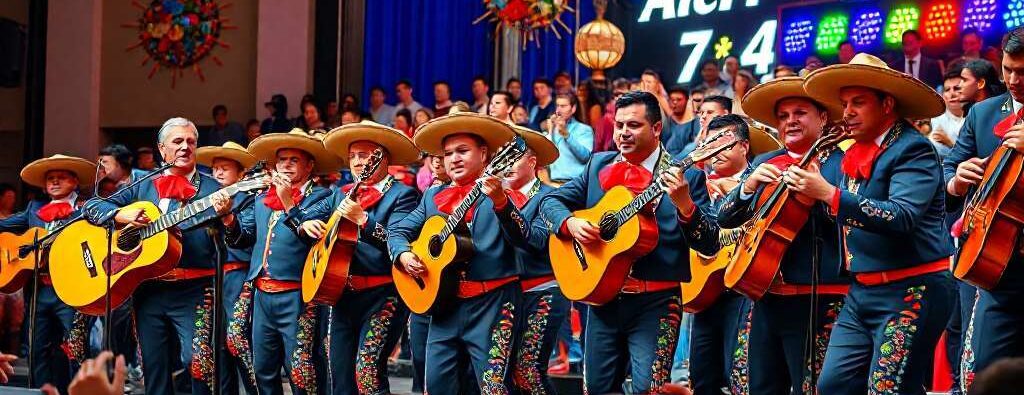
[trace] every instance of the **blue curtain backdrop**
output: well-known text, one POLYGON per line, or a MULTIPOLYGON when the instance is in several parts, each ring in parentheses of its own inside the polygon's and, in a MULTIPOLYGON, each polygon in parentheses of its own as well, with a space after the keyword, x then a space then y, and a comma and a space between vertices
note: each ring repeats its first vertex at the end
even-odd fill
MULTIPOLYGON (((485 11, 481 0, 372 0, 366 2, 364 80, 362 103, 368 103, 369 89, 376 85, 383 86, 387 94, 387 103, 395 103, 394 86, 400 79, 407 79, 414 85, 414 98, 428 108, 433 104, 433 82, 444 79, 451 84, 453 100, 471 100, 470 86, 474 75, 483 75, 490 80, 494 62, 494 23, 485 21, 475 25, 471 23, 485 11)), ((574 35, 559 27, 562 39, 547 31, 539 35, 541 47, 530 41, 522 56, 522 72, 518 77, 523 81, 524 101, 529 104, 532 99, 532 79, 543 76, 549 78, 562 69, 574 75, 575 61, 573 49, 574 35)), ((578 0, 581 25, 595 18, 592 0, 578 0)), ((560 19, 575 32, 576 16, 571 13, 564 13, 560 19)), ((589 70, 580 66, 580 80, 589 78, 589 70)), ((491 90, 504 89, 505 80, 501 82, 491 90)), ((577 0, 568 0, 571 7, 577 8, 577 0)))
MULTIPOLYGON (((522 53, 520 78, 523 82, 523 102, 528 105, 533 105, 532 81, 540 76, 550 80, 558 71, 566 71, 575 78, 575 70, 576 64, 574 49, 576 15, 572 13, 563 13, 561 19, 573 32, 568 34, 561 26, 556 26, 561 36, 561 41, 549 31, 539 34, 540 48, 537 47, 536 42, 528 42, 526 50, 522 53)), ((567 0, 570 6, 580 12, 580 27, 596 18, 592 0, 567 0)), ((584 80, 590 77, 590 70, 580 65, 579 70, 579 80, 584 80)))
POLYGON ((440 80, 447 80, 452 88, 452 100, 466 100, 472 97, 470 87, 474 75, 491 76, 494 54, 493 24, 483 23, 472 25, 473 20, 485 12, 481 0, 371 0, 366 2, 364 80, 363 103, 369 103, 369 89, 376 85, 383 86, 387 94, 387 103, 395 103, 394 86, 399 80, 406 79, 412 82, 414 98, 426 107, 433 108, 433 82, 440 80))

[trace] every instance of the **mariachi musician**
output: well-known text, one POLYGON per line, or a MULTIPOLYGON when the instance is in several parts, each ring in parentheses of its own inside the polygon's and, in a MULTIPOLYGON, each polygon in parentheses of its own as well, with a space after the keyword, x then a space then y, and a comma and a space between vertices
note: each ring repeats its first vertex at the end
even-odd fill
POLYGON ((557 334, 568 314, 570 305, 568 299, 562 294, 554 277, 548 253, 548 234, 546 225, 539 214, 540 203, 544 196, 554 190, 537 178, 537 171, 552 163, 559 156, 559 151, 552 141, 543 135, 530 129, 513 125, 513 129, 524 139, 528 147, 527 153, 505 172, 506 193, 513 204, 521 210, 525 220, 532 228, 528 247, 516 247, 516 261, 519 268, 521 288, 523 295, 518 308, 517 330, 512 377, 515 388, 525 394, 544 394, 557 392, 547 376, 548 360, 557 341, 557 334))
MULTIPOLYGON (((33 356, 32 376, 37 386, 47 382, 64 391, 73 376, 72 362, 81 362, 85 356, 89 327, 83 325, 91 322, 59 299, 50 280, 47 265, 40 268, 35 320, 29 324, 34 339, 31 352, 33 356), (61 355, 55 351, 62 346, 67 356, 61 355)), ((47 204, 37 201, 31 201, 26 209, 0 221, 0 232, 22 233, 34 228, 52 230, 80 213, 79 209, 84 201, 79 195, 79 187, 93 184, 96 165, 85 159, 57 154, 50 157, 36 160, 24 167, 20 174, 25 183, 43 189, 50 200, 47 204)), ((42 250, 41 257, 47 256, 48 251, 42 250)), ((45 265, 45 259, 41 259, 41 265, 45 265)))
POLYGON ((845 122, 855 142, 844 154, 840 186, 830 184, 816 167, 805 169, 790 167, 783 178, 788 188, 826 204, 840 226, 844 263, 853 276, 853 281, 833 330, 818 383, 818 391, 824 394, 862 394, 866 391, 885 393, 921 393, 935 346, 949 318, 953 293, 948 268, 952 248, 944 222, 944 189, 939 159, 929 140, 918 132, 904 119, 933 118, 944 111, 943 100, 934 90, 906 74, 890 69, 878 57, 859 53, 847 64, 830 66, 813 72, 806 77, 804 88, 811 97, 827 106, 841 105, 845 122))
POLYGON ((660 145, 659 137, 663 126, 658 100, 650 92, 628 92, 616 100, 614 140, 620 152, 594 154, 581 175, 546 196, 541 203, 541 212, 551 232, 570 237, 584 244, 600 241, 598 226, 572 215, 572 211, 595 205, 612 186, 623 185, 635 193, 648 188, 657 173, 664 184, 665 196, 653 206, 654 214, 645 211, 637 215, 653 215, 657 218, 659 240, 653 251, 636 261, 618 296, 606 304, 589 308, 585 337, 584 368, 584 384, 588 393, 600 394, 620 391, 627 373, 631 373, 633 393, 655 392, 668 382, 673 355, 678 338, 682 309, 678 283, 689 278, 689 249, 693 248, 706 255, 714 255, 718 249, 718 227, 694 201, 707 201, 703 173, 697 170, 667 169, 670 155, 660 145))
POLYGON ((375 172, 362 180, 354 199, 350 198, 355 184, 349 184, 335 191, 332 196, 305 211, 302 227, 303 233, 317 239, 322 238, 326 232, 326 222, 337 209, 344 220, 359 226, 359 235, 350 263, 348 280, 341 298, 334 306, 330 328, 330 360, 334 395, 390 393, 388 378, 388 357, 404 330, 408 316, 408 309, 400 299, 392 280, 391 263, 387 256, 387 238, 389 230, 415 208, 418 202, 418 193, 388 174, 388 165, 406 165, 417 161, 421 155, 413 142, 401 131, 369 121, 341 126, 331 131, 324 140, 324 146, 356 175, 362 174, 377 150, 382 156, 375 172))
MULTIPOLYGON (((194 354, 193 345, 196 329, 197 310, 209 309, 206 297, 212 290, 216 264, 215 245, 206 228, 208 222, 231 209, 231 200, 223 195, 212 199, 214 206, 175 227, 181 231, 182 250, 180 261, 175 269, 154 281, 148 281, 139 286, 132 299, 142 355, 146 394, 173 395, 172 373, 174 369, 171 350, 167 345, 177 341, 181 346, 181 362, 183 366, 191 366, 194 354)), ((159 176, 140 183, 128 190, 116 193, 109 198, 92 200, 83 207, 90 222, 101 225, 112 219, 119 225, 142 227, 151 221, 140 208, 124 209, 122 207, 140 200, 154 203, 165 213, 212 194, 219 189, 219 182, 197 171, 195 156, 198 132, 194 124, 185 118, 171 118, 163 124, 157 135, 158 147, 164 161, 173 165, 159 176)), ((192 394, 205 394, 211 392, 210 384, 197 380, 192 380, 192 394)))
MULTIPOLYGON (((998 147, 1005 146, 1024 153, 1024 126, 1020 123, 1024 116, 1024 33, 1024 28, 1016 28, 1007 35, 1002 45, 1002 67, 1004 79, 1009 92, 977 103, 971 108, 957 141, 943 165, 946 180, 947 206, 950 211, 959 211, 967 200, 972 197, 984 174, 988 159, 998 147)), ((1021 356, 1024 352, 1024 344, 1021 339, 1024 326, 1024 312, 1019 308, 1024 286, 1024 260, 1018 245, 1005 271, 995 288, 988 290, 980 289, 972 300, 961 300, 972 314, 964 318, 966 323, 964 349, 961 359, 961 389, 965 394, 975 374, 1000 359, 1021 356)))
POLYGON ((514 247, 526 245, 529 230, 519 211, 507 196, 497 175, 483 174, 490 156, 516 135, 510 126, 492 117, 471 113, 456 112, 427 122, 418 128, 413 138, 418 148, 432 155, 443 156, 447 174, 451 177, 452 183, 428 189, 417 207, 389 233, 390 258, 399 269, 414 277, 424 273, 425 265, 411 250, 410 243, 430 216, 451 214, 478 182, 481 186, 482 196, 466 216, 474 252, 465 269, 459 276, 457 296, 449 309, 432 314, 428 329, 426 355, 426 391, 438 394, 457 394, 465 369, 458 361, 469 361, 478 386, 482 393, 505 393, 513 339, 516 304, 520 294, 514 247))
MULTIPOLYGON (((831 328, 841 308, 844 296, 848 289, 849 278, 840 258, 837 226, 824 203, 813 204, 808 222, 799 231, 781 259, 780 272, 764 296, 754 303, 748 342, 749 389, 751 394, 804 394, 812 391, 815 384, 811 379, 819 374, 831 328), (812 284, 817 284, 816 295, 812 295, 812 284), (817 308, 811 320, 811 306, 817 308), (814 322, 815 328, 808 328, 808 322, 814 322), (809 336, 814 336, 813 343, 809 343, 809 336)), ((776 126, 786 148, 759 155, 753 161, 753 171, 744 177, 741 187, 729 194, 719 214, 719 225, 730 228, 741 226, 755 215, 766 185, 780 183, 784 171, 801 161, 821 134, 830 117, 828 109, 803 91, 803 77, 783 77, 755 87, 743 97, 743 108, 754 120, 776 126)), ((841 170, 842 152, 836 148, 818 154, 810 166, 819 169, 826 179, 838 185, 841 170)), ((813 202, 809 197, 796 197, 813 202)))
MULTIPOLYGON (((227 339, 226 349, 231 353, 223 359, 224 367, 228 372, 222 385, 229 394, 237 394, 239 381, 249 395, 256 395, 255 380, 253 369, 249 315, 235 313, 239 311, 247 311, 252 301, 252 284, 246 280, 253 247, 239 248, 228 247, 223 272, 222 303, 226 317, 227 339)), ((196 152, 197 163, 209 167, 213 178, 223 187, 230 186, 241 180, 246 170, 254 165, 257 161, 245 148, 236 143, 229 141, 220 146, 199 147, 196 152)), ((253 199, 250 195, 241 194, 234 197, 234 210, 238 210, 251 203, 253 199)), ((212 333, 212 322, 204 322, 207 329, 206 333, 212 333)), ((204 341, 212 340, 210 335, 204 341)), ((201 376, 193 379, 207 379, 201 376)))
POLYGON ((255 285, 251 318, 253 354, 258 393, 269 395, 281 395, 283 391, 280 374, 283 365, 290 374, 293 393, 318 393, 324 381, 323 366, 315 360, 321 351, 317 345, 317 309, 313 304, 303 304, 300 281, 302 268, 310 246, 297 236, 304 212, 331 194, 330 190, 315 185, 312 179, 314 172, 329 172, 337 168, 336 158, 323 147, 322 142, 298 128, 289 132, 263 135, 249 143, 248 151, 258 159, 267 161, 275 170, 269 178, 270 188, 257 196, 254 204, 238 213, 224 217, 225 237, 229 245, 235 248, 254 247, 246 279, 255 285))

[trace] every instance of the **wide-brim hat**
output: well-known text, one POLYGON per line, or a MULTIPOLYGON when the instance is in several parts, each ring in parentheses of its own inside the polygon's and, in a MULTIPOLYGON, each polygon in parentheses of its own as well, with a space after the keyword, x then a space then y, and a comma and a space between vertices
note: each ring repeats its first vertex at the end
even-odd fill
POLYGON ((412 140, 399 130, 371 121, 363 121, 361 122, 344 125, 331 130, 326 136, 323 141, 325 148, 339 158, 342 165, 347 165, 349 146, 358 141, 367 141, 383 147, 390 155, 390 165, 406 165, 416 162, 420 159, 420 152, 412 140))
POLYGON ((276 163, 277 153, 280 149, 296 149, 304 151, 312 155, 315 161, 314 173, 328 173, 338 171, 340 164, 337 157, 329 152, 324 146, 321 140, 300 129, 296 128, 287 133, 272 133, 259 136, 250 143, 247 149, 256 159, 264 160, 272 166, 276 163))
POLYGON ((778 150, 782 148, 783 144, 772 134, 766 126, 756 122, 748 117, 747 121, 750 140, 750 151, 752 155, 757 155, 778 150))
POLYGON ((97 164, 82 158, 57 154, 49 157, 36 160, 30 163, 21 170, 20 175, 23 181, 31 185, 42 188, 45 188, 46 173, 50 171, 59 170, 68 171, 76 175, 80 185, 92 185, 95 179, 97 164))
POLYGON ((914 119, 931 118, 942 114, 945 110, 945 105, 941 96, 932 88, 908 74, 889 68, 885 62, 875 56, 859 52, 848 64, 838 64, 816 70, 807 75, 803 87, 809 95, 822 103, 832 106, 840 106, 839 95, 840 89, 844 87, 865 87, 884 92, 894 97, 896 102, 895 108, 901 117, 914 119))
POLYGON ((432 155, 443 156, 443 148, 442 143, 445 137, 458 134, 472 134, 481 137, 489 147, 489 151, 492 155, 503 145, 514 137, 516 133, 509 124, 490 116, 471 112, 461 112, 453 111, 449 114, 426 122, 417 128, 412 140, 419 149, 432 155))
POLYGON ((246 148, 232 141, 228 141, 221 146, 211 146, 201 147, 196 150, 196 154, 197 162, 205 166, 212 167, 214 159, 219 158, 228 159, 238 162, 244 170, 253 166, 257 161, 256 157, 249 153, 246 148))
POLYGON ((517 134, 519 134, 525 141, 527 145, 536 155, 538 163, 536 167, 542 167, 552 164, 559 156, 559 151, 553 142, 545 135, 528 128, 516 125, 511 125, 517 134))
POLYGON ((830 105, 819 101, 807 94, 804 88, 804 77, 791 76, 789 77, 782 77, 754 87, 743 96, 741 106, 747 116, 766 125, 773 126, 778 124, 776 112, 776 106, 779 101, 790 98, 796 98, 805 99, 823 106, 827 109, 832 120, 842 118, 842 108, 834 103, 830 105))

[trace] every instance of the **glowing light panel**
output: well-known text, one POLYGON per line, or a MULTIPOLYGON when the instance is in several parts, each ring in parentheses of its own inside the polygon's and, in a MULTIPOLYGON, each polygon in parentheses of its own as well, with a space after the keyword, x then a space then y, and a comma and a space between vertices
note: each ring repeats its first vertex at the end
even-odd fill
POLYGON ((920 10, 915 6, 904 6, 893 8, 889 14, 885 29, 885 43, 889 45, 901 44, 903 32, 908 30, 917 29, 920 21, 920 10))
POLYGON ((814 27, 810 19, 802 19, 804 20, 793 21, 788 24, 783 36, 783 45, 785 53, 790 54, 799 53, 808 49, 810 37, 813 31, 814 27))
POLYGON ((930 7, 923 23, 923 33, 926 40, 933 41, 942 41, 953 37, 957 22, 957 10, 951 2, 934 4, 930 7))
POLYGON ((847 15, 840 13, 824 15, 820 20, 818 26, 818 34, 815 40, 816 51, 820 54, 827 55, 838 53, 838 44, 845 40, 847 28, 849 24, 849 19, 847 15))
POLYGON ((883 19, 880 11, 875 10, 861 12, 854 20, 850 32, 851 40, 856 48, 860 48, 873 46, 877 43, 880 35, 883 23, 883 19))
POLYGON ((963 29, 974 28, 980 32, 984 32, 990 29, 996 16, 996 0, 970 0, 966 2, 963 23, 962 25, 963 29))
POLYGON ((1007 6, 1007 10, 1003 15, 1003 19, 1007 30, 1013 29, 1024 24, 1024 0, 1011 0, 1007 6))

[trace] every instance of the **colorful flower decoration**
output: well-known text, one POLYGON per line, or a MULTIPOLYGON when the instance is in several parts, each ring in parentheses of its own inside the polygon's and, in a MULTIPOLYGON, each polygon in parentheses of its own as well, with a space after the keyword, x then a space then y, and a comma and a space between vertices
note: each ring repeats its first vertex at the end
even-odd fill
POLYGON ((715 59, 723 59, 729 56, 731 50, 733 46, 731 39, 727 36, 722 36, 717 43, 714 44, 715 54, 715 59))
POLYGON ((486 12, 475 20, 474 24, 487 20, 497 23, 496 32, 503 28, 516 29, 521 33, 523 49, 528 41, 534 41, 539 48, 540 44, 538 34, 545 30, 550 31, 561 40, 561 35, 558 31, 558 27, 564 28, 567 34, 573 31, 560 18, 563 12, 576 12, 568 4, 568 0, 483 0, 486 12))
POLYGON ((142 14, 136 22, 121 25, 138 30, 138 42, 128 47, 129 50, 140 47, 145 51, 145 57, 142 62, 142 66, 154 61, 147 78, 151 78, 162 66, 171 69, 173 87, 178 76, 182 75, 185 68, 191 68, 201 81, 206 80, 198 63, 204 58, 210 55, 217 65, 223 64, 218 57, 210 53, 219 46, 229 49, 229 45, 220 40, 220 35, 223 30, 237 28, 227 24, 230 20, 221 16, 221 12, 232 4, 220 4, 215 0, 152 0, 147 7, 134 0, 133 5, 142 10, 142 14))

